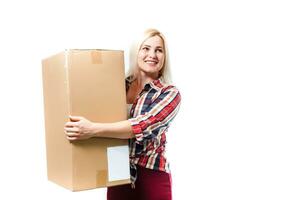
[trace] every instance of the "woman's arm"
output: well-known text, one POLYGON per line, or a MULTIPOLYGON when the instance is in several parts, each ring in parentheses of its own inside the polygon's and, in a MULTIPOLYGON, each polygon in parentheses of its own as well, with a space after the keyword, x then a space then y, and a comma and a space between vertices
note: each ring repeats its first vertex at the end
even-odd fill
POLYGON ((112 123, 94 123, 94 128, 95 136, 98 137, 108 137, 113 138, 126 139, 133 138, 134 136, 134 134, 132 132, 131 123, 127 120, 123 120, 125 121, 121 121, 112 123))
POLYGON ((127 120, 111 123, 96 123, 92 122, 85 118, 80 116, 70 116, 71 121, 66 123, 64 127, 67 139, 71 141, 87 139, 93 137, 100 137, 111 138, 126 139, 133 138, 134 136, 132 132, 131 123, 127 120))
POLYGON ((149 106, 147 111, 143 114, 130 119, 113 123, 95 123, 91 122, 83 117, 70 116, 71 122, 67 122, 65 126, 65 130, 67 137, 67 139, 71 140, 86 139, 93 137, 106 137, 113 138, 126 139, 135 137, 137 143, 142 143, 143 140, 148 139, 155 138, 161 128, 169 126, 169 123, 173 120, 176 115, 178 111, 181 100, 181 96, 178 90, 174 87, 170 87, 156 98, 154 102, 149 106))

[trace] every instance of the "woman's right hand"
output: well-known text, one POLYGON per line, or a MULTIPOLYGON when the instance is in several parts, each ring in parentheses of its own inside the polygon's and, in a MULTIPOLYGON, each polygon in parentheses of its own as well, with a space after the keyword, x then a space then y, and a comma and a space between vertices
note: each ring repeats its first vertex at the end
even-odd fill
POLYGON ((95 136, 95 132, 93 126, 94 128, 94 123, 83 117, 79 116, 70 116, 70 121, 65 124, 64 128, 67 139, 71 141, 88 139, 95 136))

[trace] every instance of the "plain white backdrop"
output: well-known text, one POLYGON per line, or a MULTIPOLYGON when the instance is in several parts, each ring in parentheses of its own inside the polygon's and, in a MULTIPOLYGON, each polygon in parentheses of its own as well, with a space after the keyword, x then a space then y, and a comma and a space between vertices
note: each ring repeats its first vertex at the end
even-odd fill
POLYGON ((173 178, 173 192, 174 200, 192 199, 207 200, 264 200, 271 199, 300 200, 300 138, 299 133, 300 105, 300 7, 296 1, 286 0, 219 1, 215 0, 207 1, 117 1, 113 0, 99 1, 65 1, 61 0, 35 1, 10 0, 0 2, 0 126, 1 141, 0 148, 0 199, 41 199, 104 200, 106 189, 98 189, 74 193, 47 181, 46 168, 41 63, 41 59, 68 48, 91 48, 124 49, 127 56, 129 45, 134 36, 146 28, 153 27, 162 31, 168 39, 174 82, 182 93, 182 107, 168 134, 168 151, 173 178))

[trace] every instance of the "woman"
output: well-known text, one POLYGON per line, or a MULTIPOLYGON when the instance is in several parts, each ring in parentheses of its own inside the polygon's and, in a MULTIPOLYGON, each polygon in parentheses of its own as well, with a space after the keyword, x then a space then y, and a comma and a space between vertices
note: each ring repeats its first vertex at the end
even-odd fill
POLYGON ((145 31, 143 37, 134 46, 131 50, 130 69, 126 81, 127 103, 132 105, 129 114, 129 119, 123 121, 112 123, 96 123, 79 116, 70 116, 71 122, 65 123, 65 131, 68 140, 76 140, 87 139, 93 137, 104 137, 124 139, 129 139, 130 143, 130 151, 131 175, 132 185, 125 185, 110 187, 107 190, 107 200, 124 200, 128 199, 132 200, 136 199, 143 200, 168 200, 172 199, 171 184, 171 178, 169 164, 165 155, 166 137, 166 133, 171 122, 177 113, 179 108, 181 98, 178 89, 174 86, 169 84, 169 77, 168 52, 165 38, 158 30, 150 29, 145 31))

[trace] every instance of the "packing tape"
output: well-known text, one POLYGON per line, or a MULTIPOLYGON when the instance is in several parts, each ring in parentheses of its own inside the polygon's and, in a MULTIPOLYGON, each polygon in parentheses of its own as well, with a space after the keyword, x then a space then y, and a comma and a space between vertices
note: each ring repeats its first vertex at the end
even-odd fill
POLYGON ((92 50, 91 53, 92 64, 101 64, 102 62, 102 58, 101 51, 97 50, 92 50))
POLYGON ((99 170, 97 173, 97 178, 96 183, 98 187, 106 187, 107 183, 107 180, 108 174, 107 170, 99 170))

